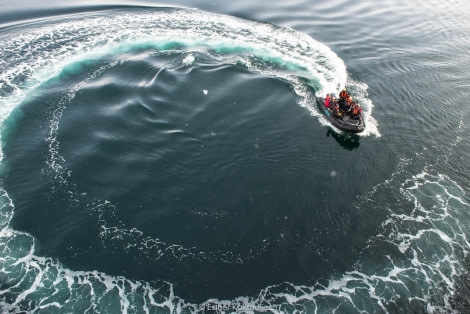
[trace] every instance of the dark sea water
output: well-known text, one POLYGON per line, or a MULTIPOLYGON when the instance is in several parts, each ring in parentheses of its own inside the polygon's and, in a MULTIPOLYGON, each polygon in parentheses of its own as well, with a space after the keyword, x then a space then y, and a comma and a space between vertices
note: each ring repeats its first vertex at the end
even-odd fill
POLYGON ((0 17, 0 312, 13 313, 333 313, 470 313, 470 142, 469 138, 470 50, 470 5, 464 0, 440 1, 249 1, 224 2, 184 0, 164 3, 150 2, 102 3, 50 1, 41 5, 23 1, 4 4, 0 17), (315 106, 315 98, 345 87, 363 107, 367 130, 357 136, 333 128, 315 106))

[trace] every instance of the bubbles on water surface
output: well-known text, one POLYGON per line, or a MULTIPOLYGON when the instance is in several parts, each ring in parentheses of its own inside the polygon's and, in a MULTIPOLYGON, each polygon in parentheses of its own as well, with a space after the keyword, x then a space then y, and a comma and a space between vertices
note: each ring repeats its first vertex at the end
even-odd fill
MULTIPOLYGON (((139 44, 159 50, 211 50, 231 56, 231 62, 239 62, 252 71, 275 76, 289 82, 299 97, 299 104, 309 109, 315 116, 313 89, 320 93, 337 89, 347 83, 344 63, 326 47, 308 37, 291 30, 265 24, 185 10, 160 13, 121 14, 42 26, 32 32, 13 37, 0 44, 11 66, 2 73, 1 122, 37 87, 60 73, 65 65, 71 62, 102 57, 139 44), (26 49, 25 42, 33 49, 29 57, 17 54, 19 50, 26 49), (115 32, 105 30, 103 25, 115 27, 115 32), (266 66, 269 62, 277 64, 275 68, 266 66), (162 29, 168 32, 162 37, 162 29), (169 38, 179 38, 177 42, 169 38)), ((408 206, 409 210, 399 214, 391 211, 390 216, 383 224, 384 231, 371 239, 364 258, 358 261, 356 269, 334 279, 311 286, 299 286, 290 283, 268 286, 255 297, 242 296, 231 300, 214 300, 215 303, 234 303, 251 308, 262 306, 272 312, 310 311, 336 309, 357 309, 373 312, 393 311, 398 306, 425 308, 432 311, 448 307, 447 298, 452 291, 451 278, 461 271, 462 266, 456 256, 468 254, 461 247, 468 247, 467 232, 455 217, 464 217, 463 221, 468 221, 469 204, 458 184, 442 174, 432 174, 425 171, 402 182, 390 181, 372 192, 385 194, 384 190, 393 189, 408 206), (376 252, 374 247, 377 243, 386 244, 391 253, 376 252), (428 303, 442 283, 445 287, 443 295, 428 303), (424 251, 431 244, 439 248, 437 255, 424 251), (383 263, 374 264, 373 257, 379 255, 383 263)), ((43 310, 76 309, 99 311, 111 304, 116 311, 125 312, 131 309, 146 311, 160 310, 197 312, 198 305, 188 303, 175 295, 171 284, 165 283, 156 288, 148 283, 110 276, 96 271, 70 271, 54 259, 38 257, 34 253, 36 245, 32 236, 10 229, 10 221, 15 208, 6 191, 2 194, 1 225, 2 272, 9 276, 1 294, 5 308, 11 311, 34 308, 43 310), (57 290, 63 291, 66 296, 60 300, 56 300, 57 290), (77 299, 83 300, 83 304, 76 304, 77 299)), ((88 195, 78 192, 72 196, 87 201, 102 224, 100 238, 117 242, 125 238, 130 251, 143 246, 151 248, 151 252, 171 254, 180 258, 187 256, 210 260, 224 257, 227 262, 238 263, 243 260, 229 252, 203 252, 146 236, 139 230, 101 220, 113 216, 113 205, 103 200, 90 201, 88 195)), ((66 106, 85 82, 80 82, 60 99, 51 120, 49 142, 48 171, 53 181, 66 185, 70 176, 61 159, 57 137, 58 125, 66 106)), ((189 53, 181 62, 185 67, 197 63, 196 53, 189 53)), ((358 96, 372 108, 365 95, 366 86, 360 86, 355 89, 358 96)), ((116 65, 111 63, 100 70, 105 70, 116 65)), ((394 204, 382 204, 386 208, 392 208, 394 204)), ((254 149, 259 151, 260 145, 256 142, 254 149)), ((329 176, 338 176, 334 169, 329 176)), ((203 89, 201 93, 208 95, 208 89, 203 89)))

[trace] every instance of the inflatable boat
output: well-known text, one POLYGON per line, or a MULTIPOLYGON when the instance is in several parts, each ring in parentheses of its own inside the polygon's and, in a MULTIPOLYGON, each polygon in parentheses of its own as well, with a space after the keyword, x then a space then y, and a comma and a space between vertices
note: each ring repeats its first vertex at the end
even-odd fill
POLYGON ((333 125, 337 128, 343 131, 354 133, 359 133, 365 130, 365 123, 363 119, 362 114, 360 114, 353 116, 347 113, 343 113, 340 115, 335 114, 333 106, 327 107, 325 105, 325 98, 318 97, 316 101, 318 106, 320 110, 326 117, 330 122, 333 125))

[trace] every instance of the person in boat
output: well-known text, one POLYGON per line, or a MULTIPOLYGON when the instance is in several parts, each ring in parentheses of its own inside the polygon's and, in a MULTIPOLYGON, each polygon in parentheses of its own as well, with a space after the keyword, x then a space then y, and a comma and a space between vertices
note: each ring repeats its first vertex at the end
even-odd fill
POLYGON ((331 97, 329 93, 326 95, 325 102, 325 107, 329 108, 331 103, 331 97))
POLYGON ((353 103, 355 102, 353 101, 351 96, 349 95, 343 108, 344 113, 349 113, 351 111, 353 103))
POLYGON ((345 88, 340 92, 339 97, 340 97, 339 102, 340 110, 342 111, 346 111, 347 107, 346 108, 348 99, 350 97, 349 92, 348 94, 345 88))
POLYGON ((334 115, 337 117, 341 117, 339 118, 343 117, 343 115, 340 109, 340 108, 339 104, 335 104, 333 109, 334 115))
POLYGON ((331 97, 331 101, 330 106, 335 106, 337 104, 337 100, 334 94, 332 94, 331 97))
POLYGON ((340 110, 344 113, 346 113, 350 111, 352 102, 353 102, 352 97, 348 94, 347 98, 344 100, 340 101, 340 110))
POLYGON ((344 89, 339 93, 340 100, 346 100, 348 95, 347 90, 346 92, 346 88, 342 88, 344 89))
POLYGON ((362 109, 357 102, 354 102, 354 103, 351 108, 351 115, 353 118, 357 118, 362 112, 362 109))

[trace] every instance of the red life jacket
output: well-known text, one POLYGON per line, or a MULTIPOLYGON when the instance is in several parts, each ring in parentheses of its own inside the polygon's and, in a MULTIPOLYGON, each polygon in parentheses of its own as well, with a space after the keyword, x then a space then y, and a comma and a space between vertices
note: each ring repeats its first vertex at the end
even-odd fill
POLYGON ((352 114, 354 115, 358 115, 358 114, 362 113, 362 109, 359 105, 355 105, 352 110, 352 114))
POLYGON ((357 115, 359 112, 358 106, 357 105, 353 107, 352 112, 353 115, 357 115))
POLYGON ((328 96, 325 100, 325 106, 328 107, 329 107, 331 102, 331 98, 329 97, 328 96))

